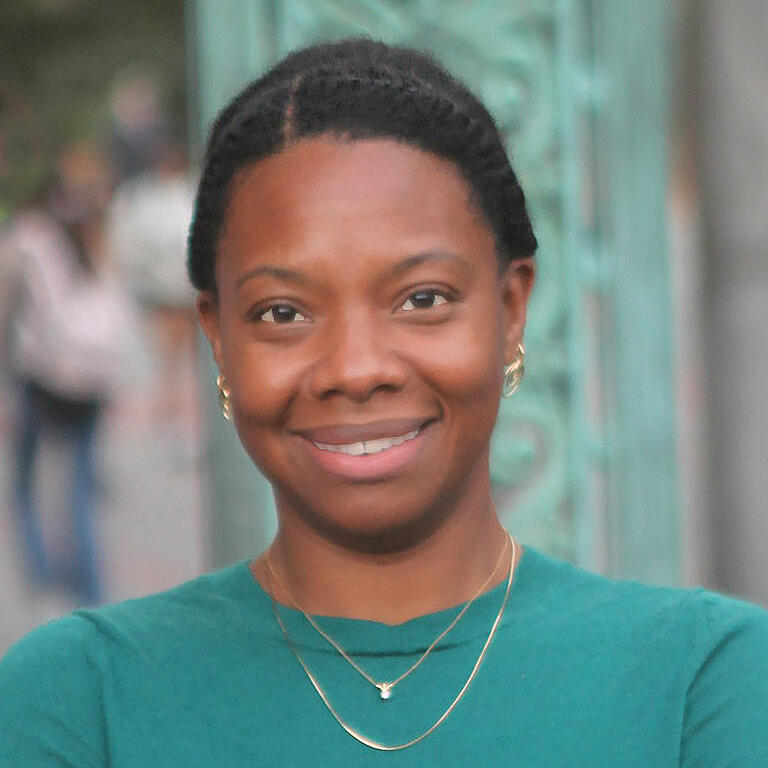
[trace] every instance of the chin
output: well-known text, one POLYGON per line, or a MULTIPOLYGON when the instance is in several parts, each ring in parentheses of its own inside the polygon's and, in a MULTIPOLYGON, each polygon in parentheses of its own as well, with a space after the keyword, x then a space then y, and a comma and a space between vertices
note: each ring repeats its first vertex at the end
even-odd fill
POLYGON ((288 504, 278 504, 279 508, 289 508, 292 514, 297 515, 324 538, 336 542, 345 548, 363 552, 380 553, 407 549, 427 538, 441 520, 440 509, 445 510, 445 505, 434 505, 435 496, 426 490, 417 497, 396 497, 392 488, 350 488, 341 493, 326 493, 320 503, 306 498, 291 500, 284 494, 278 492, 278 498, 288 504))

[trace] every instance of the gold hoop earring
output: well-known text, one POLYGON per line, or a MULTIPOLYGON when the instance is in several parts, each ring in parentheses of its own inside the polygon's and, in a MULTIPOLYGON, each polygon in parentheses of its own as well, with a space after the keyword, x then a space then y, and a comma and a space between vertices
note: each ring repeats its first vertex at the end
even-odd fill
POLYGON ((517 353, 513 361, 505 367, 502 394, 503 397, 508 398, 515 394, 520 387, 525 371, 525 348, 523 344, 519 343, 517 349, 517 353))
POLYGON ((231 409, 230 390, 223 375, 219 375, 216 380, 216 383, 218 391, 218 400, 222 415, 228 421, 232 421, 231 409))

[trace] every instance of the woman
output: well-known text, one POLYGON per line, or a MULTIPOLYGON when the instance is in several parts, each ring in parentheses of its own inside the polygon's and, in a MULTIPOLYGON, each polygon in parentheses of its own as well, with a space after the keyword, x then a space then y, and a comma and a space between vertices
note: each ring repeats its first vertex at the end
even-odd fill
POLYGON ((0 337, 5 324, 10 325, 9 367, 18 384, 20 399, 18 425, 14 438, 15 462, 13 503, 23 563, 31 591, 30 597, 51 615, 47 604, 96 605, 101 601, 101 582, 97 532, 94 523, 97 489, 95 440, 104 410, 119 380, 130 320, 128 303, 103 258, 101 227, 109 177, 103 158, 87 142, 65 149, 58 162, 58 176, 45 186, 36 204, 18 212, 10 222, 0 245, 0 257, 15 264, 7 276, 8 316, 0 319, 0 337), (56 437, 67 472, 66 500, 59 499, 57 526, 71 543, 64 552, 57 552, 44 535, 35 485, 37 462, 43 440, 56 437))
POLYGON ((517 543, 499 524, 491 500, 487 452, 501 393, 514 391, 523 372, 523 331, 536 245, 522 194, 488 112, 464 88, 423 55, 369 41, 349 41, 296 52, 238 96, 218 118, 211 135, 190 240, 189 271, 199 292, 198 312, 218 366, 221 403, 251 458, 273 483, 280 531, 264 555, 149 598, 77 614, 42 628, 17 644, 0 667, 0 765, 144 766, 341 765, 679 766, 758 766, 768 762, 768 613, 705 591, 658 589, 596 577, 517 543))

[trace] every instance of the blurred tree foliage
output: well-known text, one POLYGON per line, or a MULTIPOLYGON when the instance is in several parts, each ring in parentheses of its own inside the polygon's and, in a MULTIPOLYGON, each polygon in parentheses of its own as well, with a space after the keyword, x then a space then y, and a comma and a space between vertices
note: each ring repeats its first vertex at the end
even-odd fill
POLYGON ((184 0, 9 0, 0 3, 0 219, 30 196, 51 171, 59 148, 82 139, 105 141, 110 127, 109 92, 116 75, 130 66, 141 66, 157 78, 172 122, 183 137, 186 125, 185 98, 184 0))

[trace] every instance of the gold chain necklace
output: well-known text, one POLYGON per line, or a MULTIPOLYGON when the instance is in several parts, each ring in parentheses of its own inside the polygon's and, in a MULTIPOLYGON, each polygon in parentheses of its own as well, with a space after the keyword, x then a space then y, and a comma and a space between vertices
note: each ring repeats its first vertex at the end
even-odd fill
POLYGON ((486 589, 495 575, 509 547, 511 539, 508 534, 501 552, 494 568, 486 580, 477 591, 445 629, 437 636, 418 659, 398 677, 390 681, 379 681, 375 679, 358 664, 341 646, 337 641, 318 625, 315 619, 299 605, 278 577, 271 560, 271 552, 267 551, 266 561, 270 574, 293 607, 300 611, 313 628, 331 645, 335 648, 346 661, 373 686, 378 689, 380 698, 385 701, 391 698, 395 686, 411 674, 426 658, 438 643, 452 630, 474 602, 486 589))
POLYGON ((301 666, 326 707, 342 728, 357 741, 370 748, 382 751, 397 751, 413 746, 428 736, 445 721, 462 698, 474 679, 494 638, 507 604, 515 572, 516 542, 507 530, 507 535, 512 551, 506 588, 502 602, 482 649, 466 681, 452 702, 439 718, 425 731, 418 736, 402 744, 388 745, 369 738, 345 722, 332 705, 316 678, 298 652, 291 640, 281 619, 270 587, 270 596, 273 612, 285 638, 287 644, 301 666))

